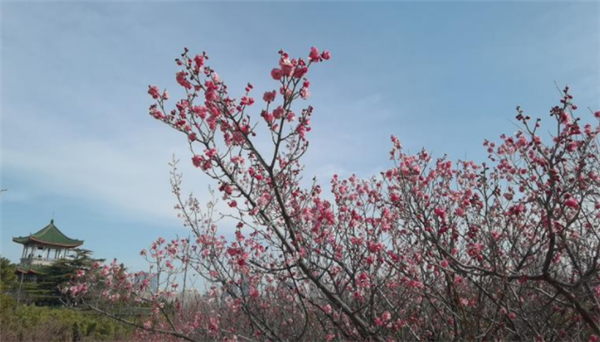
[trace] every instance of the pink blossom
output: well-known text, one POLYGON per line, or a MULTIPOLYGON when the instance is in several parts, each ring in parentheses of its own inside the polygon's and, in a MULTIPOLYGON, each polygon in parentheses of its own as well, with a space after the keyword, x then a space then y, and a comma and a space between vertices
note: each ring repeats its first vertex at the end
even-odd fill
POLYGON ((308 88, 303 87, 300 91, 300 97, 305 100, 309 98, 311 93, 310 92, 308 89, 308 88))
POLYGON ((308 68, 304 66, 299 66, 295 68, 293 75, 296 78, 301 78, 305 76, 308 71, 308 68))
POLYGON ((572 152, 576 151, 578 147, 578 143, 576 142, 570 142, 569 144, 568 142, 566 149, 568 152, 572 152))
POLYGON ((156 86, 149 86, 148 94, 149 94, 153 97, 151 98, 158 99, 160 96, 160 91, 158 87, 156 86))
POLYGON ((187 89, 191 89, 192 87, 191 83, 187 80, 188 73, 184 71, 181 71, 176 74, 176 79, 179 84, 183 87, 187 89))
POLYGON ((151 114, 155 119, 160 120, 164 120, 166 118, 164 114, 160 111, 156 109, 155 108, 152 112, 151 110, 151 114))
POLYGON ((566 112, 563 111, 560 115, 560 122, 563 124, 571 124, 572 122, 572 118, 570 114, 566 112))
POLYGON ((191 109, 192 112, 197 115, 202 119, 205 119, 208 111, 206 107, 198 106, 193 106, 191 109))
POLYGON ((196 155, 192 158, 192 159, 194 166, 199 167, 200 167, 201 163, 203 160, 202 156, 196 155))
POLYGON ((213 317, 212 316, 209 320, 209 324, 208 327, 211 332, 215 333, 218 331, 219 327, 219 325, 217 319, 213 317))
POLYGON ((276 96, 277 92, 274 90, 270 92, 265 92, 263 96, 263 100, 268 103, 273 102, 276 96))
POLYGON ((318 49, 316 47, 312 47, 310 52, 309 55, 309 60, 315 62, 319 62, 321 59, 322 58, 320 54, 318 49))
POLYGON ((289 122, 290 122, 294 121, 295 115, 292 111, 289 111, 286 116, 286 120, 289 122))
POLYGON ((570 208, 572 208, 577 209, 579 206, 577 200, 574 198, 572 197, 568 199, 564 202, 564 205, 570 208))
POLYGON ((368 248, 370 252, 375 253, 379 252, 379 251, 383 250, 383 245, 379 243, 375 243, 370 241, 369 243, 368 241, 368 248))
POLYGON ((276 119, 281 119, 283 117, 284 113, 284 108, 282 106, 278 106, 273 112, 273 117, 276 119))
POLYGON ((194 58, 194 61, 196 65, 196 69, 199 69, 203 67, 204 63, 204 57, 200 55, 196 55, 194 58))
POLYGON ((269 124, 271 124, 273 123, 275 118, 274 118, 273 114, 270 113, 265 110, 264 109, 261 113, 261 117, 263 117, 265 121, 269 124))
POLYGON ((446 217, 446 212, 444 208, 438 207, 434 209, 434 214, 439 217, 442 221, 444 221, 446 217))
POLYGON ((273 68, 271 72, 271 77, 275 80, 280 80, 282 78, 283 74, 282 70, 277 68, 273 68))
POLYGON ((286 58, 282 58, 279 63, 281 70, 282 74, 286 76, 290 76, 292 75, 294 70, 294 66, 290 60, 286 58))
POLYGON ((243 97, 242 98, 240 102, 242 106, 243 105, 249 106, 253 104, 254 103, 254 99, 250 97, 245 96, 243 97))
POLYGON ((204 151, 205 155, 210 159, 212 159, 216 157, 218 153, 218 152, 216 148, 212 148, 204 151))

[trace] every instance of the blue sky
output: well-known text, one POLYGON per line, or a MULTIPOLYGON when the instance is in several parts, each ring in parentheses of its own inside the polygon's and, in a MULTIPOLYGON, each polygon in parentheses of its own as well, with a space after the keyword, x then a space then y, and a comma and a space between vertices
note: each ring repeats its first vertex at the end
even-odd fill
POLYGON ((295 3, 91 2, 81 3, 1 2, 1 187, 10 189, 1 195, 1 254, 16 262, 22 250, 11 238, 40 230, 54 214, 56 225, 71 237, 86 240, 84 247, 94 250, 97 257, 120 259, 135 270, 146 267, 137 253, 158 236, 188 235, 172 211, 174 199, 170 193, 167 164, 174 153, 181 159, 186 191, 192 191, 204 200, 210 181, 191 167, 183 138, 146 115, 151 100, 146 93, 148 83, 176 90, 174 59, 186 45, 193 52, 208 51, 213 66, 237 96, 248 81, 254 83, 258 95, 277 86, 267 75, 277 61, 277 50, 284 48, 295 56, 305 56, 311 46, 330 49, 333 59, 311 70, 312 104, 315 108, 310 150, 305 159, 307 179, 315 175, 326 188, 332 174, 370 176, 389 165, 390 134, 396 134, 411 152, 426 147, 436 155, 481 160, 486 156, 480 142, 517 130, 512 122, 517 104, 534 116, 544 116, 558 98, 554 82, 570 85, 580 108, 600 109, 600 6, 598 2, 567 3, 553 2, 471 2, 295 3))

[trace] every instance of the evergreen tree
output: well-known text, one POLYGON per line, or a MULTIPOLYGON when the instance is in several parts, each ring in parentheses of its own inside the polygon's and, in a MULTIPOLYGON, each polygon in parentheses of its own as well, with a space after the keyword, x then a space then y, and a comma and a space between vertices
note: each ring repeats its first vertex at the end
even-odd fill
POLYGON ((51 265, 41 268, 37 283, 28 291, 34 302, 38 305, 43 305, 52 306, 63 305, 61 288, 69 284, 72 279, 76 276, 78 270, 87 270, 91 268, 94 262, 102 262, 102 259, 95 259, 91 257, 92 251, 83 249, 74 249, 75 253, 68 258, 60 259, 55 262, 51 265))
POLYGON ((9 259, 0 256, 0 289, 2 293, 15 289, 18 284, 18 280, 15 272, 16 270, 16 265, 12 263, 9 259))

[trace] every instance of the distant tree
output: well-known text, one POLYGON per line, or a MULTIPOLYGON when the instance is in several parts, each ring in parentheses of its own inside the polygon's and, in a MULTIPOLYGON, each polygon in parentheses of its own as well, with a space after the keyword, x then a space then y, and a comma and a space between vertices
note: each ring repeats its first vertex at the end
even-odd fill
POLYGON ((16 288, 18 281, 16 273, 16 265, 12 263, 9 259, 0 256, 0 288, 3 293, 9 290, 12 290, 16 288))

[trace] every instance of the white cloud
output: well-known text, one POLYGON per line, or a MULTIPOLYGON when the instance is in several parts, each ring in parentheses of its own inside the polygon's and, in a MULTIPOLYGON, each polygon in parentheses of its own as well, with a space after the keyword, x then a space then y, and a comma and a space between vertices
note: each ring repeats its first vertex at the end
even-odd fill
MULTIPOLYGON (((185 190, 192 184, 196 193, 201 196, 207 187, 201 174, 189 167, 189 152, 184 149, 178 136, 169 140, 165 130, 136 131, 135 139, 124 137, 103 140, 91 138, 84 138, 75 133, 64 130, 53 130, 53 137, 48 137, 43 144, 13 144, 3 147, 3 168, 5 172, 26 180, 27 189, 11 189, 16 195, 6 196, 6 200, 29 199, 33 196, 47 193, 74 198, 89 202, 92 207, 108 207, 112 215, 123 215, 146 221, 170 221, 178 224, 173 207, 176 198, 171 194, 169 182, 169 162, 174 151, 181 158, 180 169, 187 174, 185 190), (160 134, 168 139, 155 139, 160 134)), ((10 187, 10 183, 3 186, 10 187)))

